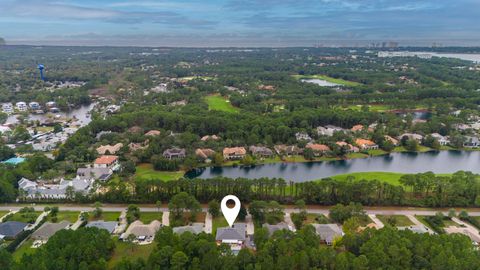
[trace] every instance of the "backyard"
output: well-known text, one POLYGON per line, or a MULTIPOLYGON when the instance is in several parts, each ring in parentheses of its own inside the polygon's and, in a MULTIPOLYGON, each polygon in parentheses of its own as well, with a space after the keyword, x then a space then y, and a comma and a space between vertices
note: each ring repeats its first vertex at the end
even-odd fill
POLYGON ((178 180, 179 178, 183 177, 184 173, 183 171, 172 172, 166 171, 158 171, 154 170, 152 164, 144 163, 145 164, 141 164, 136 167, 136 172, 134 178, 134 179, 143 181, 145 180, 149 180, 153 179, 157 180, 166 181, 178 180))

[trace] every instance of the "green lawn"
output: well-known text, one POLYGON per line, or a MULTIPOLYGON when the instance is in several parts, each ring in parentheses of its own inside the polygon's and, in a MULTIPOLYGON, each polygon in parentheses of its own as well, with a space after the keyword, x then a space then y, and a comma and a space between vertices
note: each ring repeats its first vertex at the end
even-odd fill
POLYGON ((0 211, 0 218, 4 216, 10 212, 11 211, 0 211))
POLYGON ((216 235, 217 228, 222 227, 227 227, 229 226, 227 221, 226 220, 223 216, 219 216, 221 217, 217 217, 212 220, 212 234, 215 235, 216 235))
MULTIPOLYGON (((405 227, 409 226, 414 225, 414 223, 404 215, 390 215, 393 216, 395 218, 396 222, 395 226, 400 227, 405 227)), ((390 216, 388 215, 376 215, 376 217, 386 225, 389 223, 387 221, 390 216)))
POLYGON ((239 109, 231 105, 229 101, 223 97, 218 95, 211 95, 206 97, 205 98, 205 102, 206 101, 208 105, 208 109, 211 110, 222 111, 232 113, 238 113, 239 109))
POLYGON ((350 81, 345 80, 331 77, 324 75, 294 75, 292 76, 296 79, 319 79, 324 80, 329 82, 343 85, 353 87, 362 85, 361 83, 350 81))
POLYGON ((399 186, 400 184, 399 180, 402 176, 406 174, 402 173, 380 172, 359 172, 357 173, 353 173, 337 175, 330 178, 332 178, 338 180, 345 180, 349 177, 354 177, 356 181, 357 180, 375 180, 375 179, 380 181, 390 183, 390 184, 399 186))
POLYGON ((390 106, 389 105, 379 104, 365 105, 367 104, 363 105, 350 105, 346 107, 342 107, 345 109, 348 109, 356 111, 361 111, 363 106, 368 106, 369 110, 369 111, 376 112, 384 112, 390 110, 390 106))
POLYGON ((108 263, 108 268, 111 269, 124 258, 128 258, 129 260, 133 261, 139 258, 147 259, 154 249, 156 245, 154 243, 147 245, 139 245, 133 244, 133 246, 126 242, 121 241, 115 238, 115 248, 112 256, 108 263))
POLYGON ((379 149, 375 149, 377 150, 369 150, 367 151, 369 155, 374 156, 384 155, 388 153, 387 152, 383 150, 379 149))
MULTIPOLYGON (((32 223, 33 224, 38 217, 42 212, 38 211, 35 211, 31 218, 30 218, 26 216, 22 216, 23 213, 18 212, 9 218, 8 219, 8 221, 15 221, 28 223, 32 223)), ((7 221, 7 220, 5 220, 3 221, 7 221)))
MULTIPOLYGON (((60 222, 64 220, 68 221, 72 223, 75 223, 78 219, 80 212, 78 211, 60 211, 57 215, 57 222, 60 222)), ((52 218, 50 215, 46 218, 48 222, 52 222, 52 218)))
POLYGON ((305 220, 303 224, 305 225, 314 223, 321 224, 325 224, 332 223, 325 215, 321 214, 316 214, 308 213, 307 215, 307 219, 305 220))
POLYGON ((145 224, 148 224, 155 220, 162 222, 162 218, 163 214, 162 212, 141 212, 140 215, 140 221, 145 224))
POLYGON ((26 241, 22 244, 22 245, 18 247, 12 255, 13 255, 13 259, 16 261, 20 261, 23 255, 26 254, 31 254, 35 252, 36 250, 35 248, 31 248, 33 241, 34 240, 30 239, 26 241))
MULTIPOLYGON (((432 150, 431 148, 424 146, 420 145, 417 151, 415 152, 427 152, 432 150)), ((398 146, 394 148, 394 152, 407 152, 407 150, 402 146, 398 146)))
POLYGON ((106 211, 108 212, 103 212, 101 216, 97 218, 93 216, 92 212, 89 213, 89 221, 103 220, 104 221, 118 221, 118 220, 120 216, 120 212, 110 212, 106 211))
POLYGON ((185 172, 181 171, 174 172, 166 171, 158 171, 154 170, 152 164, 148 164, 144 163, 146 164, 141 164, 136 167, 135 179, 140 180, 149 180, 153 179, 156 180, 167 181, 178 180, 178 179, 183 177, 185 172))

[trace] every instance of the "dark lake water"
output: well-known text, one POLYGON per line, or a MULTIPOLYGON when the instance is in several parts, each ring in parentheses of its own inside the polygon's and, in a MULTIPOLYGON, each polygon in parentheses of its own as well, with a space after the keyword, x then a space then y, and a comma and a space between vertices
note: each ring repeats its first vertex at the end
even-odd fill
POLYGON ((277 178, 282 178, 293 181, 300 182, 319 179, 335 175, 358 172, 373 172, 378 171, 387 172, 416 173, 430 171, 437 173, 452 173, 460 170, 469 171, 476 173, 480 173, 480 151, 441 151, 437 152, 415 153, 392 153, 388 155, 361 159, 356 159, 336 161, 329 161, 302 163, 282 163, 259 165, 252 167, 211 167, 188 172, 186 178, 202 178, 206 179, 220 176, 232 178, 236 178, 240 177, 253 179, 262 177, 277 178))

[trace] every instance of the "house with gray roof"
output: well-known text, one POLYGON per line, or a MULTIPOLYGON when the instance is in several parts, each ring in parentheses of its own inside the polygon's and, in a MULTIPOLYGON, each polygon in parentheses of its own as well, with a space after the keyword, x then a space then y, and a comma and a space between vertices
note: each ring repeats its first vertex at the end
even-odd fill
POLYGON ((218 245, 224 243, 230 245, 231 251, 238 251, 244 246, 247 239, 246 228, 246 223, 236 223, 231 227, 226 227, 218 228, 216 234, 216 241, 218 245))
POLYGON ((260 146, 253 146, 253 145, 249 147, 249 151, 251 152, 253 156, 262 157, 270 157, 274 155, 274 152, 270 149, 266 147, 260 146))
POLYGON ((113 221, 107 221, 99 220, 97 221, 89 222, 85 227, 89 228, 91 227, 95 227, 100 229, 104 229, 108 231, 111 235, 113 233, 118 224, 117 222, 113 221))
POLYGON ((288 224, 284 222, 280 222, 280 223, 273 225, 271 225, 267 223, 263 224, 263 227, 267 229, 270 237, 271 236, 277 231, 282 230, 288 230, 293 231, 293 227, 292 229, 288 224))
POLYGON ((66 221, 62 221, 58 223, 53 223, 47 222, 42 225, 39 229, 32 234, 31 238, 34 240, 46 241, 57 232, 63 229, 68 229, 71 224, 70 222, 66 221))
POLYGON ((70 181, 62 179, 59 184, 40 184, 36 182, 31 181, 23 177, 19 182, 19 190, 21 190, 26 198, 45 199, 65 199, 67 196, 67 189, 71 188, 74 193, 79 192, 85 194, 91 189, 94 180, 79 179, 77 178, 70 181))
POLYGON ((93 179, 102 181, 102 182, 106 181, 112 176, 113 172, 110 168, 98 167, 94 167, 88 166, 90 167, 82 168, 78 168, 77 171, 77 178, 87 180, 93 179))
POLYGON ((336 224, 312 224, 315 228, 317 235, 319 235, 321 240, 327 244, 328 245, 332 245, 333 241, 337 238, 342 237, 344 234, 341 228, 336 224))
POLYGON ((204 231, 205 225, 204 227, 204 223, 194 223, 191 225, 183 226, 179 227, 175 227, 173 228, 173 232, 180 235, 186 232, 190 232, 194 234, 198 234, 204 231))
POLYGON ((163 157, 171 160, 172 159, 182 159, 186 157, 186 151, 185 149, 177 148, 170 148, 172 149, 168 149, 163 152, 163 157))
POLYGON ((479 147, 480 145, 480 141, 478 137, 474 136, 465 136, 465 140, 463 146, 468 148, 472 148, 479 147))
POLYGON ((28 223, 13 221, 6 221, 8 222, 0 223, 0 239, 15 239, 25 228, 28 224, 28 223))

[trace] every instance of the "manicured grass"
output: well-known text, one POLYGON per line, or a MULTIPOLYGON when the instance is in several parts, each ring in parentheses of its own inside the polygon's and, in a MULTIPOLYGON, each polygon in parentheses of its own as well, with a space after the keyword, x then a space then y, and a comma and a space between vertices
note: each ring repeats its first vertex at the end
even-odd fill
POLYGON ((418 220, 424 225, 428 228, 432 230, 433 230, 426 220, 425 219, 426 216, 423 216, 415 215, 415 218, 418 220))
POLYGON ((13 255, 13 259, 18 262, 19 261, 20 261, 24 254, 33 254, 36 250, 36 249, 31 247, 33 243, 33 241, 34 240, 30 239, 26 241, 25 241, 22 245, 18 247, 12 255, 13 255))
POLYGON ((369 155, 374 156, 384 155, 388 153, 387 152, 380 149, 375 149, 377 150, 369 150, 367 151, 369 155))
POLYGON ((118 221, 118 220, 120 216, 120 212, 110 212, 106 211, 108 212, 103 212, 101 216, 97 218, 93 216, 92 212, 89 213, 89 221, 103 220, 104 221, 118 221))
POLYGON ((206 103, 207 102, 209 110, 223 111, 225 112, 234 113, 238 113, 239 109, 232 106, 228 100, 221 96, 217 95, 212 95, 205 97, 205 99, 206 103))
POLYGON ((146 180, 152 180, 152 179, 156 180, 167 181, 178 180, 178 179, 183 177, 185 172, 181 171, 174 172, 166 171, 158 171, 154 170, 152 164, 141 164, 136 167, 136 172, 134 178, 141 181, 146 180))
POLYGON ((361 111, 363 106, 368 106, 369 110, 369 111, 380 112, 384 112, 390 110, 390 108, 388 105, 378 104, 374 104, 370 105, 350 105, 346 107, 343 108, 348 109, 356 111, 361 111))
POLYGON ((212 220, 212 234, 215 235, 216 235, 217 228, 221 227, 225 227, 229 226, 227 221, 226 220, 223 216, 219 216, 221 217, 217 217, 212 220))
MULTIPOLYGON (((32 224, 36 221, 30 222, 29 218, 25 217, 22 216, 23 213, 18 212, 9 218, 8 219, 8 221, 15 221, 28 223, 32 223, 32 224)), ((41 213, 40 211, 36 211, 34 212, 35 216, 35 221, 41 213)), ((3 220, 6 221, 7 221, 7 220, 3 220)))
POLYGON ((162 222, 162 218, 163 214, 162 212, 141 212, 140 215, 140 221, 145 224, 148 224, 155 220, 162 222))
POLYGON ((190 76, 186 77, 182 77, 178 79, 183 80, 189 81, 195 79, 200 79, 206 81, 210 80, 214 80, 216 78, 209 76, 190 76))
POLYGON ((299 79, 319 79, 324 80, 328 82, 339 84, 351 87, 363 85, 361 83, 349 81, 341 79, 331 77, 324 75, 293 75, 294 78, 299 79))
POLYGON ((354 177, 356 181, 357 180, 375 180, 375 179, 380 181, 389 183, 390 184, 399 186, 401 185, 399 181, 400 178, 406 174, 402 173, 380 172, 356 172, 358 173, 353 173, 337 175, 330 178, 332 178, 338 180, 345 180, 349 177, 354 177))
MULTIPOLYGON (((64 220, 73 223, 75 223, 78 219, 80 212, 78 211, 60 211, 57 215, 57 222, 60 222, 64 220)), ((52 218, 50 215, 46 218, 48 222, 52 222, 52 218)))
POLYGON ((0 211, 0 218, 1 218, 10 212, 11 211, 0 211))
MULTIPOLYGON (((393 216, 395 218, 396 222, 395 226, 400 227, 405 227, 409 226, 414 225, 414 223, 404 215, 390 215, 393 216)), ((376 216, 380 221, 386 225, 389 223, 387 221, 390 216, 388 215, 376 215, 376 216)))
POLYGON ((308 213, 307 215, 307 219, 305 220, 303 224, 305 225, 315 223, 319 224, 323 224, 332 223, 325 215, 321 214, 316 214, 308 213))
POLYGON ((130 243, 121 241, 115 238, 115 248, 112 256, 108 263, 108 268, 111 269, 124 258, 128 258, 129 260, 134 261, 139 258, 147 259, 157 245, 153 243, 148 245, 139 245, 133 244, 133 247, 130 243))
MULTIPOLYGON (((418 150, 415 152, 427 152, 433 150, 430 148, 425 146, 419 145, 418 150)), ((407 150, 402 146, 398 146, 394 148, 394 152, 407 152, 407 150)))

